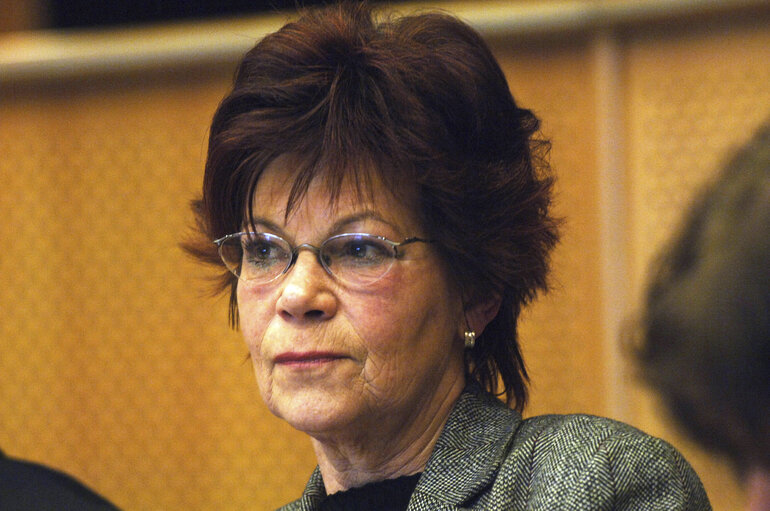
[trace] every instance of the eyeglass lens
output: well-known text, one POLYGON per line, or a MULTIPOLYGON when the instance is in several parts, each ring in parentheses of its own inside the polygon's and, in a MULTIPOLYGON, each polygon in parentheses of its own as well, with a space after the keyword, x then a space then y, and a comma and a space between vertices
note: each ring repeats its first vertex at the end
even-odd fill
POLYGON ((317 252, 319 261, 330 274, 344 282, 360 285, 370 284, 383 277, 391 267, 397 255, 394 243, 376 236, 358 233, 343 234, 331 237, 323 243, 319 249, 306 244, 293 249, 287 241, 278 236, 266 233, 243 233, 224 239, 220 245, 220 254, 227 267, 241 279, 255 283, 268 283, 287 271, 296 258, 295 254, 304 247, 317 252))

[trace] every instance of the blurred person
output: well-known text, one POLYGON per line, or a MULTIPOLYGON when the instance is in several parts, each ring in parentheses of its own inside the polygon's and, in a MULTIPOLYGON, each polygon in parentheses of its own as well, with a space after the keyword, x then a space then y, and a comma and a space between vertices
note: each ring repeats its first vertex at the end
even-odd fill
POLYGON ((0 451, 0 510, 7 511, 114 511, 116 507, 72 477, 64 473, 36 463, 10 458, 0 451))
POLYGON ((730 458, 747 483, 750 511, 770 511, 770 122, 760 129, 751 142, 736 153, 716 179, 692 204, 681 230, 661 255, 646 294, 638 356, 643 376, 659 394, 676 419, 696 441, 730 458))
POLYGON ((520 310, 546 289, 550 252, 558 240, 558 223, 549 212, 553 179, 546 160, 547 142, 539 138, 537 116, 515 103, 500 67, 477 31, 450 15, 438 13, 376 18, 366 3, 347 3, 309 12, 261 40, 240 62, 233 88, 219 106, 211 126, 202 198, 194 203, 201 238, 186 248, 222 270, 221 289, 229 292, 231 325, 239 327, 247 344, 262 397, 270 411, 310 437, 319 463, 300 498, 285 510, 376 509, 707 510, 711 507, 696 473, 672 446, 622 423, 586 415, 523 417, 528 379, 518 340, 517 323, 520 310))

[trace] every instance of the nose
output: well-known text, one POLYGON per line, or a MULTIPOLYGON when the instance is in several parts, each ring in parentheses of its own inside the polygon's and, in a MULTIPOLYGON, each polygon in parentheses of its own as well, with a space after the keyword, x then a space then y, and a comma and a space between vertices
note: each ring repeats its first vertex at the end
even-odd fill
POLYGON ((283 278, 281 294, 276 304, 277 312, 284 320, 294 322, 321 321, 329 319, 336 314, 338 300, 328 285, 331 278, 320 264, 316 255, 312 250, 298 252, 296 260, 294 264, 283 278))

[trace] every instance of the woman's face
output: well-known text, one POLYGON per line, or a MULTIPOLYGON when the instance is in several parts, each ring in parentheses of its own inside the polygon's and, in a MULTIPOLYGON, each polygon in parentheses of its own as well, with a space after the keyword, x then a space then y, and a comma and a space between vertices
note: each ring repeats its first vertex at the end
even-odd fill
MULTIPOLYGON (((270 410, 296 428, 317 437, 365 431, 397 431, 415 422, 434 419, 437 411, 457 397, 464 385, 462 330, 464 325, 461 301, 431 243, 415 243, 403 246, 403 254, 381 280, 362 288, 350 288, 338 282, 323 269, 312 251, 302 250, 289 273, 270 283, 256 286, 239 280, 237 292, 241 328, 250 352, 262 397, 270 410)), ((424 237, 413 208, 398 201, 380 185, 375 184, 371 200, 361 202, 352 188, 343 186, 337 204, 330 207, 326 185, 315 180, 303 201, 284 222, 284 211, 293 176, 288 158, 278 158, 261 176, 254 198, 254 220, 257 230, 279 235, 295 246, 306 243, 318 246, 328 237, 347 232, 363 232, 383 236, 398 242, 413 236, 424 237)))

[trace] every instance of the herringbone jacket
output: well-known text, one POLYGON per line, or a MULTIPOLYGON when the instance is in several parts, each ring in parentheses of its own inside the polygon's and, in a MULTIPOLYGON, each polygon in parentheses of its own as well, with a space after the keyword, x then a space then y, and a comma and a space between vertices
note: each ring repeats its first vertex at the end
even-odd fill
MULTIPOLYGON (((543 511, 565 510, 670 511, 707 511, 711 508, 700 480, 685 459, 669 444, 622 423, 589 415, 547 415, 522 420, 521 416, 475 386, 469 386, 457 402, 410 500, 408 511, 463 510, 510 510, 543 511)), ((300 499, 283 507, 283 511, 311 511, 316 509, 326 493, 317 467, 300 499)))

